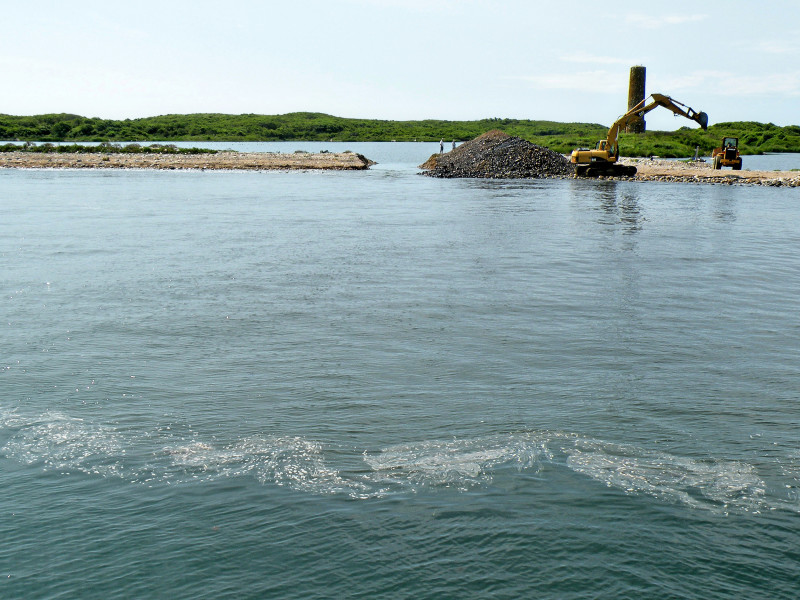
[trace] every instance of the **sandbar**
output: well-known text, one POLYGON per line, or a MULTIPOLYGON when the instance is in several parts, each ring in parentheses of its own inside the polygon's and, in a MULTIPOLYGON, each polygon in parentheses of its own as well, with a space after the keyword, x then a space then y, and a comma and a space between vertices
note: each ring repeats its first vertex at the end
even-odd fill
POLYGON ((94 169, 143 169, 166 170, 363 170, 376 163, 355 152, 332 153, 328 152, 318 153, 299 152, 293 153, 249 153, 230 151, 217 152, 213 154, 97 153, 19 152, 0 152, 0 168, 94 169))

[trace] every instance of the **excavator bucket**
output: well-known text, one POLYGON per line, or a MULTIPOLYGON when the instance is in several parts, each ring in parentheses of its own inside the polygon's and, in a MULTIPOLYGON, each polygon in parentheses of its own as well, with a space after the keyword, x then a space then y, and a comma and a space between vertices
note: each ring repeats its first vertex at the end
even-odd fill
POLYGON ((697 113, 694 120, 700 125, 703 130, 706 130, 708 126, 708 116, 705 112, 701 112, 697 113))

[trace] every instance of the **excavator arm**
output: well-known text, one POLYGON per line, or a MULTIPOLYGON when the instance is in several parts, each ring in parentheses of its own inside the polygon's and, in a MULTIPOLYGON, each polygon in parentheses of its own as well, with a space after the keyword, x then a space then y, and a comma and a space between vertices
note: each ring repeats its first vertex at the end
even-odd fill
POLYGON ((618 165, 619 153, 619 131, 633 121, 642 117, 647 113, 660 106, 667 108, 677 115, 685 117, 696 122, 705 130, 708 125, 708 115, 704 112, 698 112, 684 104, 662 94, 653 94, 632 108, 613 123, 608 131, 606 139, 599 141, 594 149, 578 148, 571 153, 571 162, 576 165, 576 175, 598 175, 603 174, 631 176, 636 173, 636 167, 618 165))
POLYGON ((634 120, 641 118, 646 114, 659 106, 663 106, 678 115, 697 122, 703 130, 707 130, 708 122, 707 113, 694 111, 692 108, 665 95, 656 93, 644 99, 613 123, 608 132, 606 142, 606 148, 610 154, 618 158, 619 154, 618 142, 619 132, 634 120))

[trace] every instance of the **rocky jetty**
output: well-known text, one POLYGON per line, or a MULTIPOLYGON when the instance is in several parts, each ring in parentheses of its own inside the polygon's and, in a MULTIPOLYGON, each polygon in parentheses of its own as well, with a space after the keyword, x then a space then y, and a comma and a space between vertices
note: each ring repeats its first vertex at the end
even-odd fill
POLYGON ((248 153, 227 151, 213 154, 175 154, 81 153, 60 153, 0 152, 0 168, 109 169, 202 170, 363 170, 376 163, 359 154, 351 152, 337 153, 319 153, 297 152, 292 154, 276 153, 248 153))
POLYGON ((420 168, 425 170, 426 175, 443 178, 555 178, 572 177, 575 171, 573 165, 562 155, 547 148, 533 144, 518 137, 514 137, 497 130, 492 130, 470 141, 464 143, 450 152, 432 155, 420 168))

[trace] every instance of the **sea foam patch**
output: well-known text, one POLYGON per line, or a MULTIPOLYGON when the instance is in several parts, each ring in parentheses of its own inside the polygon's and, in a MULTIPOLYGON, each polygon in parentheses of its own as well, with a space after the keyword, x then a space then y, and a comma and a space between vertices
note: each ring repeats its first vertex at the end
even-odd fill
POLYGON ((48 412, 30 420, 17 415, 6 423, 16 430, 6 442, 3 448, 6 456, 25 464, 41 463, 46 470, 56 470, 62 472, 74 471, 107 476, 122 476, 122 467, 121 458, 124 451, 121 439, 112 428, 102 426, 57 412, 48 412))
POLYGON ((377 484, 388 484, 403 485, 413 488, 424 486, 443 486, 463 489, 490 482, 497 467, 504 464, 511 464, 520 469, 528 469, 536 467, 542 459, 553 459, 546 445, 547 440, 533 434, 502 435, 473 439, 423 441, 418 443, 394 445, 372 454, 365 453, 364 460, 374 472, 370 479, 377 484))
POLYGON ((53 411, 29 418, 16 411, 0 411, 0 452, 9 459, 45 470, 113 477, 154 485, 250 476, 264 485, 275 485, 318 495, 338 494, 360 499, 443 488, 465 491, 491 482, 502 472, 540 470, 544 465, 561 466, 632 495, 645 495, 699 509, 720 512, 755 512, 765 509, 800 510, 797 491, 800 487, 800 451, 783 459, 780 474, 786 497, 766 485, 755 466, 745 462, 712 458, 700 460, 630 445, 612 443, 563 432, 535 431, 445 440, 429 440, 391 445, 375 450, 327 447, 322 443, 299 436, 253 435, 222 444, 195 434, 189 439, 153 434, 122 432, 113 427, 53 411))
POLYGON ((203 478, 210 479, 251 475, 263 484, 273 484, 303 491, 320 494, 344 493, 353 495, 368 492, 365 486, 359 481, 342 477, 337 469, 331 467, 325 457, 325 451, 321 444, 296 436, 249 436, 235 443, 219 446, 198 442, 168 447, 163 450, 171 459, 171 473, 177 477, 180 470, 186 478, 203 478))
POLYGON ((661 499, 680 502, 692 507, 711 510, 729 510, 733 508, 748 511, 756 511, 765 507, 765 484, 752 465, 740 462, 714 459, 698 460, 644 449, 633 446, 615 444, 589 439, 577 439, 574 444, 563 449, 567 456, 567 466, 576 472, 632 494, 647 494, 661 499))

